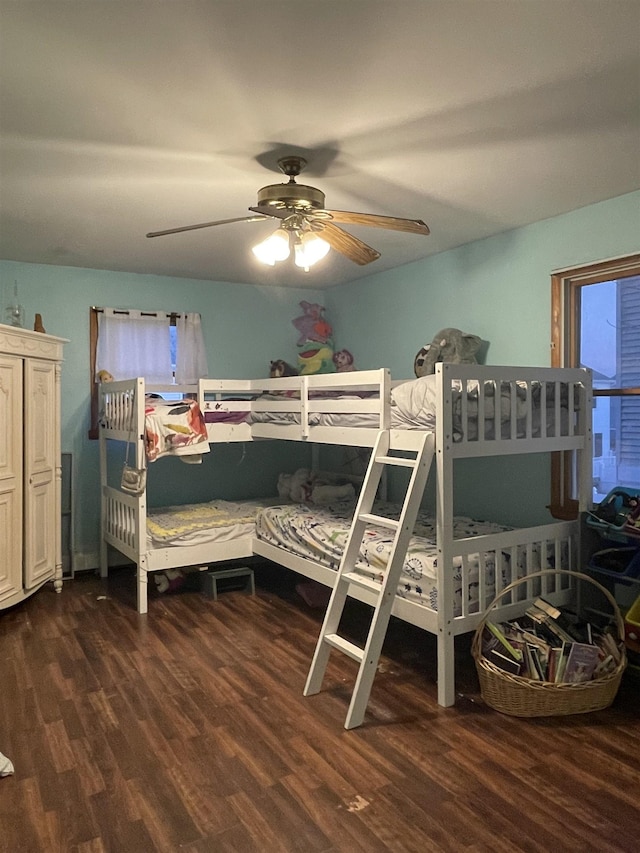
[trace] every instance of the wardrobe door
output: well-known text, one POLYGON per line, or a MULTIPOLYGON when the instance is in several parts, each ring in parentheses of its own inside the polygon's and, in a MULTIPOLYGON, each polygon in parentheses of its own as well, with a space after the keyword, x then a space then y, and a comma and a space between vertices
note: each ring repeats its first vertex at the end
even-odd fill
POLYGON ((24 395, 24 439, 25 491, 24 510, 25 514, 24 573, 24 584, 27 591, 54 576, 56 559, 56 505, 56 403, 55 364, 26 358, 25 362, 24 395))
POLYGON ((0 440, 0 544, 0 602, 22 590, 22 509, 23 447, 22 424, 22 372, 23 364, 22 359, 8 355, 0 355, 0 440))

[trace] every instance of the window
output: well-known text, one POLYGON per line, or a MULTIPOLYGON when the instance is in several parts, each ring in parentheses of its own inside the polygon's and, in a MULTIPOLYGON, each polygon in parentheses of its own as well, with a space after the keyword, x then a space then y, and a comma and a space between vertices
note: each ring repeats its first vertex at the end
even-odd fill
MULTIPOLYGON (((592 369, 594 393, 593 420, 593 500, 598 503, 616 484, 640 488, 640 254, 552 275, 552 366, 584 366, 592 369)), ((563 454, 557 454, 552 462, 552 512, 557 518, 575 517, 577 506, 571 495, 571 463, 563 454)))
POLYGON ((171 399, 180 397, 182 389, 177 386, 194 385, 198 379, 207 375, 207 362, 200 322, 200 315, 91 307, 90 312, 90 355, 91 413, 90 438, 98 438, 98 373, 105 369, 117 380, 143 376, 149 385, 162 386, 164 397, 171 399), (172 385, 176 386, 175 393, 163 391, 172 385))

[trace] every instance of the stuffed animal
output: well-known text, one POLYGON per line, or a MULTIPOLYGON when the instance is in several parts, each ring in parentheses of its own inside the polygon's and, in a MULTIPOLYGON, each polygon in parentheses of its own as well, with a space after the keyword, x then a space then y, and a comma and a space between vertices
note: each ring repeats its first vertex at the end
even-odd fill
POLYGON ((336 367, 333 361, 333 331, 331 326, 323 317, 324 307, 316 303, 310 303, 304 300, 299 303, 303 311, 302 315, 296 318, 292 322, 300 334, 297 342, 299 374, 304 375, 335 372, 336 367))
POLYGON ((417 378, 425 375, 424 367, 426 358, 430 348, 430 344, 425 344, 418 352, 414 360, 414 372, 417 378))
POLYGON ((291 365, 287 362, 281 359, 270 361, 270 377, 273 378, 285 377, 298 375, 298 371, 291 365))
POLYGON ((158 593, 173 593, 178 591, 184 586, 185 580, 183 572, 179 569, 170 569, 163 571, 154 573, 154 578, 158 593))
POLYGON ((347 500, 355 501, 355 490, 351 483, 329 482, 333 478, 305 469, 299 469, 292 474, 283 473, 279 475, 277 487, 279 497, 283 500, 290 500, 300 503, 324 504, 347 500))
POLYGON ((344 349, 334 353, 333 360, 337 372, 348 372, 355 371, 354 358, 350 351, 344 349))
POLYGON ((104 383, 113 382, 114 378, 111 373, 104 369, 97 372, 97 379, 98 383, 104 383))
POLYGON ((310 303, 304 300, 299 303, 304 313, 291 322, 300 334, 296 345, 301 346, 307 341, 325 342, 332 334, 332 328, 323 317, 324 307, 316 303, 310 303))
POLYGON ((423 346, 417 354, 414 361, 414 371, 417 377, 435 373, 435 363, 440 362, 462 364, 473 364, 477 363, 476 355, 482 343, 482 339, 475 335, 463 332, 455 328, 446 328, 438 332, 430 344, 423 346))

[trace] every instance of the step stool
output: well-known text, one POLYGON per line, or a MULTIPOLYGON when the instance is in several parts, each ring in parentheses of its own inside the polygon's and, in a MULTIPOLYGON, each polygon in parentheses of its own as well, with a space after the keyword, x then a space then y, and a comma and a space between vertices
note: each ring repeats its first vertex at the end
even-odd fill
POLYGON ((255 595, 255 585, 253 569, 247 566, 239 567, 217 570, 213 569, 208 571, 204 576, 203 583, 203 591, 206 596, 215 600, 218 598, 218 581, 233 578, 246 578, 244 591, 250 591, 251 595, 255 595))

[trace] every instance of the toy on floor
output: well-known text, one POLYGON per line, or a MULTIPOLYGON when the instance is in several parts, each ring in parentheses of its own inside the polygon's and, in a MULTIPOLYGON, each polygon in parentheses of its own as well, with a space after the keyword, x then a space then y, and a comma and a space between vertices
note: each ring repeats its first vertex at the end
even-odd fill
POLYGON ((284 500, 289 500, 302 503, 324 504, 348 500, 355 500, 355 491, 352 483, 333 481, 329 475, 325 475, 305 469, 299 469, 292 474, 284 473, 279 474, 277 488, 279 497, 284 500))
POLYGON ((442 362, 460 364, 473 364, 477 363, 476 355, 482 343, 482 339, 475 335, 463 332, 455 328, 444 328, 437 333, 431 343, 422 347, 416 355, 414 362, 414 371, 417 378, 435 373, 435 363, 442 362))
POLYGON ((169 569, 164 571, 154 572, 154 579, 158 593, 175 593, 182 589, 185 582, 185 577, 183 573, 180 569, 169 569))
POLYGON ((0 777, 3 777, 11 775, 15 772, 14 767, 11 761, 4 755, 0 752, 0 777))
POLYGON ((325 586, 316 581, 308 580, 296 584, 295 589, 296 591, 309 607, 314 608, 326 607, 329 601, 331 594, 331 588, 325 586))

